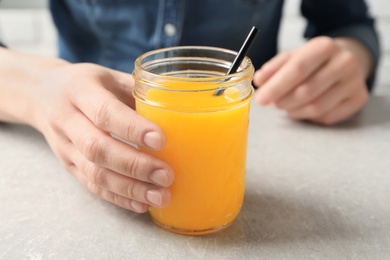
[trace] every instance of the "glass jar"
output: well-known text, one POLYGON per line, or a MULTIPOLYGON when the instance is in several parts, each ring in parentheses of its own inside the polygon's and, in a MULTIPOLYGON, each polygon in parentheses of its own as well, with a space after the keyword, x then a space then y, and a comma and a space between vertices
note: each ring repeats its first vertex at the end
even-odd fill
POLYGON ((156 50, 144 54, 136 60, 133 75, 135 82, 133 93, 136 100, 136 109, 138 113, 159 125, 166 134, 167 142, 165 149, 157 152, 140 146, 142 151, 153 155, 169 163, 174 168, 175 180, 171 187, 171 201, 166 208, 151 207, 149 211, 152 219, 157 225, 169 231, 182 234, 197 235, 215 232, 229 226, 239 213, 244 198, 247 142, 250 101, 253 94, 253 88, 251 84, 254 68, 249 58, 246 56, 237 72, 229 75, 225 75, 238 52, 220 48, 191 46, 187 47, 174 47, 156 50))

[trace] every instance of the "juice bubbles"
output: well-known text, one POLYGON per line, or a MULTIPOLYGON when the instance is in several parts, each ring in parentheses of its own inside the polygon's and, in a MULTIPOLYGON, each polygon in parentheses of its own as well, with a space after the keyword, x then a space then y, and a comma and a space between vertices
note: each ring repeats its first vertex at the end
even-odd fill
POLYGON ((228 226, 238 215, 243 201, 245 185, 245 169, 249 112, 249 100, 253 93, 251 82, 253 68, 248 57, 244 60, 241 71, 231 75, 223 75, 236 53, 228 50, 206 47, 176 47, 156 51, 145 54, 136 61, 136 68, 133 74, 136 82, 134 92, 138 113, 156 123, 164 130, 167 138, 167 146, 161 151, 157 152, 142 148, 142 150, 166 161, 174 168, 175 180, 171 187, 171 201, 166 208, 150 208, 151 217, 156 224, 170 231, 185 234, 203 234, 215 232, 228 226), (221 95, 214 95, 219 88, 226 89, 221 95))

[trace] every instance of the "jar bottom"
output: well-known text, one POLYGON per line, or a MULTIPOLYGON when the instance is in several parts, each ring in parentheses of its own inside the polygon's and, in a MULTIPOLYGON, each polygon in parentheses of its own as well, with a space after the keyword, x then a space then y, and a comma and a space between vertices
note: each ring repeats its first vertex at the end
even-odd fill
POLYGON ((178 234, 192 236, 196 236, 205 235, 218 232, 223 230, 230 226, 234 221, 234 220, 231 221, 225 224, 213 227, 207 229, 197 230, 185 229, 181 229, 174 227, 165 225, 159 222, 152 218, 152 221, 159 227, 167 231, 178 234))

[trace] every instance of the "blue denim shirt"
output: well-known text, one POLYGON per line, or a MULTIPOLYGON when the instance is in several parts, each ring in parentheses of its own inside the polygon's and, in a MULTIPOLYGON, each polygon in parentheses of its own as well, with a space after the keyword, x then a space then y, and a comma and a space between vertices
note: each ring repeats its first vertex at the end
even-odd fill
MULTIPOLYGON (((91 62, 119 70, 129 72, 133 71, 133 62, 141 54, 147 51, 158 48, 179 45, 196 45, 215 46, 238 50, 252 26, 255 25, 261 30, 249 54, 256 68, 258 68, 277 53, 277 45, 278 31, 282 14, 283 0, 124 0, 50 0, 50 6, 54 21, 58 29, 59 37, 59 49, 61 57, 72 62, 91 62)), ((301 7, 302 14, 307 18, 308 24, 303 36, 307 38, 323 35, 327 35, 333 37, 344 36, 356 38, 369 48, 377 64, 379 57, 379 48, 377 36, 374 26, 374 20, 370 17, 364 0, 302 0, 301 7)), ((370 88, 373 82, 369 82, 370 88)))

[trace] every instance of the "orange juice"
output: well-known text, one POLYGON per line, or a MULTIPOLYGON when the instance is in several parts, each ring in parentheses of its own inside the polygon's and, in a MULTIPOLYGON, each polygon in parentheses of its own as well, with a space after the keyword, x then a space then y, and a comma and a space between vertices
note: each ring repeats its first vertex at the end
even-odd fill
POLYGON ((142 83, 139 77, 135 75, 136 82, 135 91, 137 113, 158 124, 165 132, 167 139, 167 146, 161 151, 157 152, 142 148, 145 151, 168 162, 173 168, 175 173, 175 180, 171 187, 171 200, 167 208, 150 208, 151 217, 156 224, 170 231, 185 234, 204 234, 214 232, 228 226, 235 219, 239 212, 243 201, 245 185, 245 174, 247 139, 249 119, 249 101, 253 91, 250 85, 250 78, 228 81, 224 80, 214 81, 212 77, 200 78, 184 78, 181 76, 165 78, 153 82, 160 87, 155 86, 147 89, 143 94, 137 93, 137 89, 142 83), (226 88, 222 95, 212 95, 221 87, 226 88))

